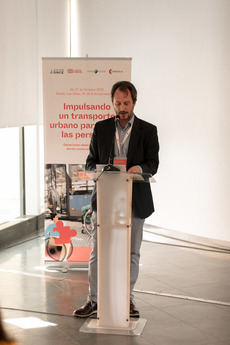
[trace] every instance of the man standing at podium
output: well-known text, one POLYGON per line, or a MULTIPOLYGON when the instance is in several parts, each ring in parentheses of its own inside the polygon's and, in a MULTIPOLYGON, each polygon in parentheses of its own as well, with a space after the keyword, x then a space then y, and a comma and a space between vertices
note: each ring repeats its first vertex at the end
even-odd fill
MULTIPOLYGON (((135 86, 131 83, 127 81, 121 81, 113 85, 111 92, 112 103, 117 117, 97 122, 95 126, 90 145, 90 151, 86 161, 86 170, 95 170, 97 164, 112 164, 116 165, 117 162, 126 166, 126 171, 130 173, 145 173, 153 175, 157 172, 159 161, 158 156, 159 146, 156 126, 140 119, 133 113, 137 98, 137 92, 135 86)), ((134 304, 133 299, 133 289, 138 277, 139 269, 140 249, 142 240, 144 220, 154 212, 154 208, 150 185, 149 183, 133 183, 132 206, 131 250, 130 285, 130 317, 139 317, 139 313, 134 304)), ((89 295, 86 304, 73 312, 73 316, 84 318, 97 313, 97 241, 95 232, 95 237, 89 263, 89 295)), ((96 199, 94 194, 92 197, 92 205, 93 211, 96 211, 96 199)))

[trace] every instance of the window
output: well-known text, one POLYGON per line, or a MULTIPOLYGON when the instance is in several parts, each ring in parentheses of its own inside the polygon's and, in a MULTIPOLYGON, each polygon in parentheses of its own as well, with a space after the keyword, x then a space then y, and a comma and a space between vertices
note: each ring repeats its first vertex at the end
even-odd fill
POLYGON ((21 128, 0 128, 1 163, 0 176, 0 224, 8 222, 16 218, 26 215, 37 215, 44 212, 44 180, 43 135, 43 130, 42 126, 28 126, 21 128))
POLYGON ((0 224, 20 216, 20 153, 19 132, 19 128, 0 128, 0 141, 1 153, 0 157, 1 161, 0 178, 0 224))

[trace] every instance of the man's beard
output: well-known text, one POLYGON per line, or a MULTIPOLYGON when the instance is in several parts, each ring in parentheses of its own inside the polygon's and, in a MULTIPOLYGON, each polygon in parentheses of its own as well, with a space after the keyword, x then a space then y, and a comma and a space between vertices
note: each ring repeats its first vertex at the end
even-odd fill
POLYGON ((130 114, 127 112, 119 112, 117 115, 118 118, 122 120, 128 120, 128 121, 132 118, 132 114, 130 114), (127 115, 128 114, 127 118, 123 118, 122 115, 127 115))

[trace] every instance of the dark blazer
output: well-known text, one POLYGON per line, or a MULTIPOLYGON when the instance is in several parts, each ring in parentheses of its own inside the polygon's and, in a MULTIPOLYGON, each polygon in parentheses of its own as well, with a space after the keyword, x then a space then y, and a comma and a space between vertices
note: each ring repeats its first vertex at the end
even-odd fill
MULTIPOLYGON (((127 157, 127 170, 131 167, 137 165, 141 166, 143 173, 148 173, 153 175, 157 172, 159 161, 158 154, 159 146, 156 126, 140 119, 135 116, 130 138, 127 157)), ((113 117, 96 123, 90 145, 90 151, 86 161, 86 170, 93 170, 96 168, 96 164, 108 164, 113 159, 114 153, 115 121, 113 117)), ((149 183, 133 183, 132 210, 137 217, 144 218, 148 217, 154 212, 154 208, 151 190, 149 183)))

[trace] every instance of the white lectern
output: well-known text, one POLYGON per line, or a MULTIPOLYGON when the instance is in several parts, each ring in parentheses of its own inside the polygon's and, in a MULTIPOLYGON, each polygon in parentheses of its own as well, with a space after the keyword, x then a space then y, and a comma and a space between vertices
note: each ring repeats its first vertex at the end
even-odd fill
POLYGON ((110 171, 105 171, 99 175, 97 182, 97 230, 98 252, 98 308, 97 319, 88 319, 81 328, 80 331, 90 333, 125 334, 123 335, 140 335, 146 323, 146 319, 140 319, 131 322, 129 315, 130 303, 130 248, 131 226, 132 185, 134 179, 144 180, 141 175, 129 174, 124 172, 110 171))

